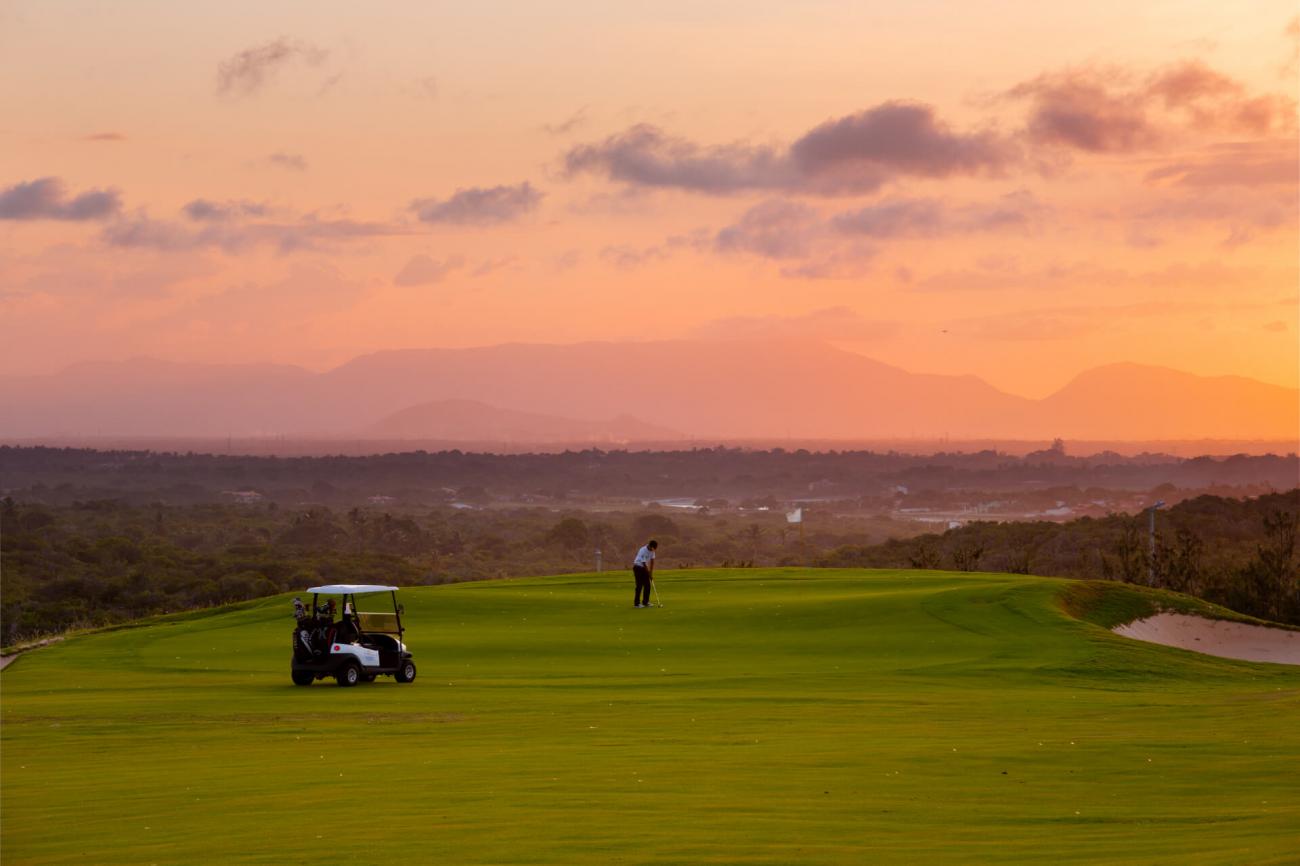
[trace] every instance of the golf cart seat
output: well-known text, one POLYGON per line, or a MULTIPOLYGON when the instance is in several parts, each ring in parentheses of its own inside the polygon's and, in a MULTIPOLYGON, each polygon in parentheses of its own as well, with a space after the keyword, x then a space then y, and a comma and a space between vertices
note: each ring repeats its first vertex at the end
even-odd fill
POLYGON ((345 614, 337 627, 333 638, 333 642, 342 643, 355 643, 360 639, 361 635, 359 630, 349 615, 345 614))

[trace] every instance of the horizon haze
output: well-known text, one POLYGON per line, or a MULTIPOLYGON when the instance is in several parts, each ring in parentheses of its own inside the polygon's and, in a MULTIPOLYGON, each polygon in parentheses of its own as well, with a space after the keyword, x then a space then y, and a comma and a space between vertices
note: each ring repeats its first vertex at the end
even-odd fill
POLYGON ((329 437, 361 440, 526 443, 672 443, 700 437, 727 441, 789 439, 837 441, 938 438, 1021 440, 1063 438, 1078 440, 1265 440, 1294 442, 1300 422, 1300 392, 1240 377, 1203 377, 1166 368, 1120 363, 1085 371, 1039 401, 1008 394, 976 377, 915 374, 817 340, 760 340, 553 344, 518 343, 467 349, 394 350, 360 356, 321 374, 288 365, 181 364, 144 358, 109 364, 80 363, 52 376, 0 377, 0 437, 275 437, 329 437))
POLYGON ((649 8, 511 0, 461 7, 432 4, 271 4, 219 13, 187 4, 16 1, 0 10, 0 291, 0 434, 31 436, 98 430, 116 435, 356 434, 387 422, 422 435, 760 438, 1003 437, 1296 439, 1300 381, 1300 141, 1297 126, 1300 20, 1293 3, 1265 0, 1248 15, 1215 4, 1049 4, 1004 0, 996 10, 940 0, 912 4, 664 2, 649 8), (442 417, 413 422, 418 405, 463 400, 442 417))

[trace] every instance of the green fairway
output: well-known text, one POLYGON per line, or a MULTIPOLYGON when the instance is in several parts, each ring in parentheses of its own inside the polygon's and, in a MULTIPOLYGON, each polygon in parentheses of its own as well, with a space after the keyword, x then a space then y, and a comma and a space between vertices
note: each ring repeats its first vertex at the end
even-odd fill
MULTIPOLYGON (((1062 610, 1066 581, 1006 575, 788 569, 666 572, 658 577, 665 609, 633 610, 630 575, 581 575, 403 590, 417 682, 295 688, 288 677, 292 615, 287 597, 68 640, 24 656, 2 674, 2 835, 4 864, 69 863, 528 863, 549 864, 664 863, 1296 863, 1300 822, 1300 669, 1217 659, 1123 639, 1062 610)), ((1126 588, 1094 592, 1099 617, 1111 616, 1126 588)))

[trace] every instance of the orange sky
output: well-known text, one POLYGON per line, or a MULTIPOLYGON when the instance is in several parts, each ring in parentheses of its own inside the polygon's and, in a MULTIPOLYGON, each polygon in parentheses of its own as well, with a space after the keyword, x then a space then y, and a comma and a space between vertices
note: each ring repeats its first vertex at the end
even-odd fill
POLYGON ((46 373, 82 360, 151 356, 192 361, 280 361, 318 369, 381 348, 777 334, 817 336, 912 371, 975 374, 1011 392, 1039 397, 1096 364, 1127 360, 1298 385, 1296 89, 1300 26, 1293 3, 1263 0, 1250 11, 1213 2, 793 2, 612 4, 587 2, 220 4, 9 1, 0 17, 0 373, 46 373))

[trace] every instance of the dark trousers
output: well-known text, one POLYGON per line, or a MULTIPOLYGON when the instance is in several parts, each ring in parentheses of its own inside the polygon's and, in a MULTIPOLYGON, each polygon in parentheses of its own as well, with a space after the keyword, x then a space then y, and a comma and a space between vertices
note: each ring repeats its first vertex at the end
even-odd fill
POLYGON ((635 581, 634 604, 642 604, 649 605, 650 601, 651 585, 651 575, 648 569, 643 566, 637 565, 633 567, 633 572, 635 581))

